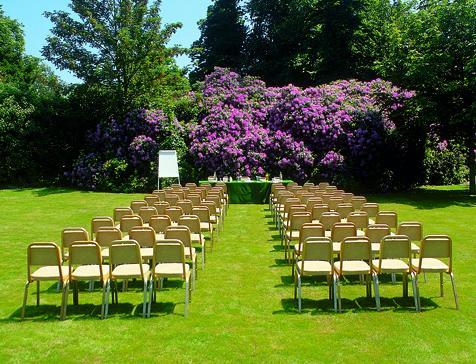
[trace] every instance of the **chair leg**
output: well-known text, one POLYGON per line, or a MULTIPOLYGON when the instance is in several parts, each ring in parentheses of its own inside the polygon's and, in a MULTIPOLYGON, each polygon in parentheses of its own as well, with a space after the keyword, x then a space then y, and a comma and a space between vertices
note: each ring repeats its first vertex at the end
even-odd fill
POLYGON ((297 274, 297 282, 298 288, 297 286, 298 300, 298 312, 301 313, 301 307, 302 303, 301 301, 302 297, 302 293, 301 278, 300 274, 297 274))
POLYGON ((40 281, 37 281, 36 294, 36 305, 39 306, 40 304, 40 281))
POLYGON ((67 304, 67 298, 69 287, 69 283, 67 282, 65 283, 63 283, 62 291, 62 295, 60 311, 60 320, 65 320, 66 316, 67 304))
POLYGON ((23 303, 21 313, 21 319, 24 319, 26 307, 28 295, 29 282, 26 282, 25 286, 24 291, 23 303))
POLYGON ((106 292, 105 307, 104 319, 106 319, 108 315, 109 301, 109 297, 111 282, 109 279, 107 282, 106 288, 106 292))
POLYGON ((202 271, 204 270, 205 262, 205 249, 203 245, 202 246, 202 250, 201 254, 202 262, 202 271))
POLYGON ((184 317, 187 317, 188 313, 189 294, 189 279, 186 279, 185 284, 185 302, 184 313, 184 317))
POLYGON ((148 312, 147 317, 149 317, 150 319, 151 313, 151 305, 152 305, 155 288, 155 280, 153 276, 151 276, 149 283, 149 299, 148 312))
POLYGON ((292 261, 291 259, 292 267, 292 277, 294 277, 294 269, 296 261, 296 256, 294 248, 293 247, 292 254, 292 261))
POLYGON ((148 303, 147 305, 148 281, 149 280, 144 280, 143 285, 144 283, 143 296, 143 311, 142 315, 144 318, 147 317, 146 314, 148 312, 147 307, 148 303))
POLYGON ((444 273, 440 272, 440 296, 443 297, 444 295, 443 280, 443 274, 444 273))
POLYGON ((459 310, 459 305, 458 298, 456 290, 455 282, 453 272, 449 273, 452 285, 454 297, 455 302, 456 306, 456 309, 459 310))
POLYGON ((102 284, 103 284, 102 293, 101 313, 101 319, 104 319, 105 311, 106 292, 107 288, 107 281, 103 281, 102 284))
POLYGON ((297 298, 297 275, 298 277, 297 271, 294 275, 294 300, 298 299, 297 298))
POLYGON ((376 302, 377 310, 380 311, 381 307, 380 297, 379 295, 379 291, 378 278, 376 274, 372 274, 374 283, 375 298, 376 302))
POLYGON ((418 305, 418 311, 421 311, 421 302, 419 289, 418 284, 418 274, 415 274, 415 289, 417 297, 418 305))
POLYGON ((415 308, 418 313, 419 311, 419 306, 418 299, 419 301, 417 290, 415 278, 415 276, 413 272, 411 273, 412 285, 413 293, 415 304, 415 308))
POLYGON ((337 300, 336 277, 334 274, 332 277, 333 293, 333 297, 334 311, 337 312, 337 300))
POLYGON ((340 279, 337 275, 336 277, 336 282, 337 292, 338 308, 338 312, 342 312, 341 292, 341 284, 340 279))

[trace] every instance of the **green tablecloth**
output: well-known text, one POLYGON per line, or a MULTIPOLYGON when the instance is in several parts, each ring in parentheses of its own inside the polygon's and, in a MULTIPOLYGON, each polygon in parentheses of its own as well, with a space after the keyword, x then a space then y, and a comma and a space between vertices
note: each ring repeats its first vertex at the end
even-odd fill
MULTIPOLYGON (((252 181, 248 182, 236 181, 226 182, 230 203, 235 204, 263 204, 268 203, 272 184, 272 181, 252 181)), ((212 186, 216 184, 215 182, 199 181, 200 185, 207 183, 211 184, 212 186)), ((285 185, 293 181, 289 180, 284 180, 281 182, 285 185)))

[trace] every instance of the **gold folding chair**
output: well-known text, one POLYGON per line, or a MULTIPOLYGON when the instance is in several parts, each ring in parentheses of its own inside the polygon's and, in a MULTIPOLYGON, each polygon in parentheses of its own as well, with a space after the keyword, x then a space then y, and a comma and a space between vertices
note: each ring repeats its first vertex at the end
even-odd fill
POLYGON ((159 282, 159 289, 162 287, 164 278, 178 278, 185 281, 185 303, 184 316, 187 317, 188 313, 188 305, 191 295, 191 291, 190 278, 191 274, 189 265, 185 262, 185 248, 179 239, 165 239, 163 240, 159 240, 154 246, 154 253, 152 269, 151 284, 148 314, 149 318, 151 314, 151 303, 156 301, 156 282, 159 282))
POLYGON ((179 220, 179 225, 186 226, 188 227, 191 233, 191 239, 192 243, 198 244, 200 246, 202 258, 202 270, 204 270, 205 257, 206 253, 205 246, 205 238, 201 230, 200 220, 198 216, 194 215, 183 215, 179 220))
POLYGON ((67 260, 69 256, 69 248, 74 242, 79 241, 85 241, 89 240, 89 235, 85 228, 79 227, 77 228, 74 227, 70 228, 66 228, 62 230, 61 239, 61 246, 62 256, 63 260, 67 260))
POLYGON ((111 217, 107 216, 96 216, 98 217, 94 217, 91 221, 91 238, 94 239, 96 232, 100 229, 98 228, 107 227, 114 227, 114 221, 111 217))
MULTIPOLYGON (((73 302, 76 306, 79 302, 79 296, 78 281, 99 281, 102 285, 101 320, 105 317, 106 300, 108 299, 107 292, 107 284, 109 280, 109 265, 103 265, 102 261, 101 248, 96 242, 92 241, 73 242, 70 249, 69 270, 70 281, 69 282, 73 284, 73 302)), ((66 317, 67 306, 68 302, 68 288, 66 288, 65 299, 64 316, 66 317)))
POLYGON ((134 214, 138 215, 141 207, 145 207, 149 205, 148 204, 145 200, 135 200, 131 202, 130 206, 134 214))
MULTIPOLYGON (((453 271, 452 256, 452 241, 450 237, 446 235, 428 235, 422 239, 420 250, 420 257, 412 259, 412 265, 416 275, 417 294, 419 299, 418 276, 422 273, 440 273, 440 295, 442 298, 444 293, 443 286, 443 273, 449 274, 451 281, 456 309, 459 309, 458 297, 457 295, 453 271), (442 259, 446 259, 445 263, 442 259)), ((419 301, 418 307, 421 309, 421 305, 419 301)))
POLYGON ((195 287, 195 279, 197 276, 197 256, 195 248, 192 246, 191 235, 190 229, 186 226, 178 225, 167 228, 165 235, 165 239, 177 239, 181 241, 185 248, 185 258, 191 262, 192 266, 192 274, 193 282, 192 289, 196 288, 195 287))
MULTIPOLYGON (((150 270, 149 264, 143 263, 143 259, 141 255, 139 243, 131 240, 127 241, 116 241, 112 243, 110 250, 110 257, 109 261, 110 267, 110 279, 107 286, 107 295, 109 295, 110 289, 110 283, 114 281, 113 294, 113 302, 118 303, 118 286, 117 282, 121 280, 125 281, 135 279, 143 281, 143 317, 146 317, 148 301, 148 297, 150 270)), ((109 302, 107 298, 106 303, 105 318, 107 318, 109 311, 109 302)))
POLYGON ((334 266, 336 277, 337 294, 339 306, 339 312, 342 312, 341 297, 341 285, 340 280, 346 275, 364 275, 366 278, 366 284, 367 296, 371 297, 371 286, 369 281, 369 277, 373 278, 376 300, 377 310, 380 310, 380 300, 378 294, 378 280, 376 279, 376 275, 372 268, 367 262, 371 261, 372 257, 370 240, 366 237, 349 237, 344 239, 341 244, 340 261, 334 262, 334 266))
MULTIPOLYGON (((372 259, 372 265, 378 280, 378 275, 385 274, 403 274, 403 296, 408 297, 408 274, 411 274, 412 285, 416 311, 419 311, 418 300, 418 295, 415 280, 415 274, 412 266, 410 241, 407 236, 399 235, 387 235, 381 239, 380 246, 379 259, 372 259)), ((376 294, 376 298, 381 296, 376 294)))
POLYGON ((157 215, 158 213, 155 207, 151 206, 143 206, 145 207, 140 207, 138 215, 142 218, 143 222, 143 223, 148 224, 151 216, 157 215))
POLYGON ((62 296, 60 310, 60 319, 63 320, 65 316, 64 310, 65 302, 65 298, 69 276, 68 267, 63 265, 60 248, 54 242, 38 242, 29 245, 27 251, 27 281, 24 290, 24 296, 21 314, 21 319, 23 319, 25 315, 26 307, 28 296, 28 289, 30 284, 36 281, 37 283, 36 291, 37 295, 37 299, 36 303, 38 307, 40 303, 40 281, 56 281, 62 289, 62 296), (31 270, 37 268, 33 271, 31 270))
POLYGON ((326 276, 329 287, 329 299, 333 299, 334 309, 337 313, 337 300, 335 292, 336 284, 335 276, 333 266, 333 251, 331 239, 324 237, 315 237, 313 238, 309 238, 304 241, 302 251, 302 258, 296 262, 296 268, 294 286, 294 299, 296 299, 296 292, 298 299, 298 311, 301 312, 301 299, 302 293, 301 278, 307 276, 326 276))

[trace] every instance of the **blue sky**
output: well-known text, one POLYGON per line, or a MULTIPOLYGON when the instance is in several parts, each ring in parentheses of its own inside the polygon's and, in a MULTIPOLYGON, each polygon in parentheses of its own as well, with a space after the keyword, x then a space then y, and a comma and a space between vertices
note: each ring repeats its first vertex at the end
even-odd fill
MULTIPOLYGON (((41 49, 45 44, 45 40, 51 28, 51 23, 42 15, 44 11, 64 10, 69 11, 69 0, 0 0, 0 2, 6 15, 17 20, 23 25, 26 45, 26 53, 35 56, 41 57, 41 49)), ((171 44, 178 44, 184 46, 190 46, 191 43, 198 38, 200 34, 197 25, 197 21, 205 17, 207 8, 211 4, 212 0, 162 0, 161 12, 164 23, 180 22, 184 25, 175 35, 171 40, 171 44)), ((67 71, 59 71, 51 63, 50 65, 62 79, 68 82, 77 82, 76 78, 67 71)), ((190 63, 189 57, 183 56, 177 59, 178 64, 183 67, 190 63)))

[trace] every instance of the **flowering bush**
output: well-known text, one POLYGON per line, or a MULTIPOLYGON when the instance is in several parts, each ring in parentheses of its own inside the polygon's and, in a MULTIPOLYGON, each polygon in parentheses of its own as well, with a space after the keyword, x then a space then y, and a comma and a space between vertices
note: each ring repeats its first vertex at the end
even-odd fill
POLYGON ((154 188, 156 184, 157 154, 159 149, 177 149, 183 156, 185 152, 185 146, 181 134, 183 130, 177 121, 168 117, 162 110, 145 110, 141 109, 130 113, 122 120, 113 119, 109 123, 97 125, 96 130, 89 135, 89 148, 93 151, 82 155, 76 162, 71 174, 72 182, 82 188, 127 192, 128 191, 146 191, 154 188))
POLYGON ((203 175, 215 172, 225 175, 261 175, 264 171, 276 174, 282 171, 285 175, 297 180, 303 180, 312 175, 329 179, 355 178, 366 179, 382 171, 385 153, 380 153, 397 128, 392 114, 404 107, 406 101, 413 96, 412 92, 398 89, 388 82, 379 79, 368 82, 361 82, 353 80, 339 81, 323 86, 303 89, 291 85, 280 88, 267 88, 264 82, 250 77, 242 77, 236 73, 218 67, 204 80, 203 93, 205 110, 204 117, 190 128, 190 150, 196 158, 196 165, 203 171, 203 175))

